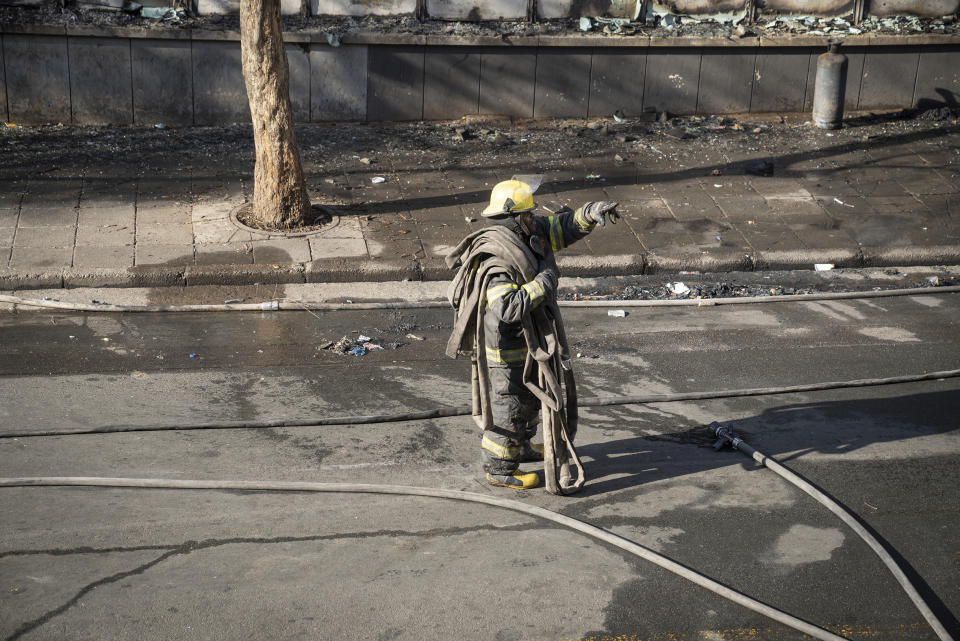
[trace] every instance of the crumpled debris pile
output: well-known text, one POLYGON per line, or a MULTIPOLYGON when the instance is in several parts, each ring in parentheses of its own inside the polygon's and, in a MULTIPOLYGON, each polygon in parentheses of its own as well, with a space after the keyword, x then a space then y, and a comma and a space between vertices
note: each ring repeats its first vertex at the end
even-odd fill
POLYGON ((484 128, 474 129, 458 125, 451 127, 452 130, 451 139, 456 142, 477 141, 495 146, 506 146, 514 144, 512 137, 502 131, 495 129, 484 128))
MULTIPOLYGON (((687 283, 676 281, 665 283, 661 286, 628 285, 608 293, 595 292, 587 294, 579 293, 571 294, 562 294, 559 298, 567 300, 647 300, 728 298, 807 294, 819 291, 812 287, 792 287, 756 284, 740 285, 733 283, 716 282, 712 283, 687 283)), ((823 291, 832 290, 833 286, 827 286, 823 291)))
POLYGON ((341 355, 351 355, 359 357, 366 356, 369 352, 390 349, 398 349, 403 343, 382 343, 378 340, 359 333, 358 337, 352 338, 345 336, 335 342, 328 341, 318 346, 318 349, 326 350, 341 355))
POLYGON ((800 34, 818 36, 836 36, 859 35, 865 33, 875 33, 905 35, 916 33, 944 33, 957 29, 957 22, 955 16, 946 16, 938 18, 923 18, 915 16, 868 17, 856 26, 848 18, 838 17, 822 17, 807 15, 787 15, 774 17, 766 21, 762 18, 758 20, 758 25, 764 29, 767 34, 800 34))
POLYGON ((776 32, 796 34, 819 35, 860 35, 866 27, 853 25, 851 21, 839 17, 833 18, 827 17, 787 15, 789 16, 778 16, 760 25, 768 32, 776 32))

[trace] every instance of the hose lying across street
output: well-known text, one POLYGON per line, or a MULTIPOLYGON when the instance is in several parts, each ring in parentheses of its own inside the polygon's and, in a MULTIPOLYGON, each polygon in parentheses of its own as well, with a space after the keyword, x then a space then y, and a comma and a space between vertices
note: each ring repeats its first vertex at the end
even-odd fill
MULTIPOLYGON (((588 535, 649 561, 731 601, 817 639, 835 641, 844 638, 754 599, 713 580, 650 549, 602 529, 550 510, 494 496, 445 489, 390 485, 260 481, 147 479, 87 477, 23 477, 19 478, 0 478, 0 487, 74 486, 177 489, 254 490, 280 492, 319 492, 364 493, 421 496, 467 501, 501 507, 553 522, 588 535)), ((733 445, 821 502, 861 536, 887 566, 942 641, 954 641, 895 561, 876 539, 852 516, 820 490, 765 455, 758 452, 739 439, 718 430, 718 435, 725 436, 733 445)), ((3 431, 0 438, 32 436, 158 430, 209 429, 369 423, 442 417, 470 413, 470 408, 447 408, 434 411, 381 416, 338 417, 333 419, 308 419, 300 421, 275 421, 256 424, 226 423, 201 426, 108 426, 40 431, 3 431)), ((917 375, 782 387, 718 392, 598 399, 581 403, 594 406, 747 396, 880 385, 949 378, 960 376, 960 369, 917 375)))
MULTIPOLYGON (((301 311, 305 310, 324 311, 403 309, 451 309, 448 301, 377 302, 359 303, 328 303, 288 300, 241 303, 174 305, 120 305, 105 303, 88 303, 70 302, 46 299, 32 299, 9 295, 0 295, 0 302, 19 306, 76 311, 106 312, 194 312, 257 311, 301 311)), ((621 307, 706 306, 855 299, 859 299, 960 292, 960 286, 932 287, 884 290, 862 292, 831 292, 803 294, 701 299, 629 300, 558 300, 559 307, 621 307)))
MULTIPOLYGON (((240 421, 222 421, 186 425, 177 423, 133 425, 122 424, 91 426, 70 426, 41 429, 28 428, 0 430, 0 439, 107 433, 242 429, 258 429, 371 424, 435 419, 448 417, 472 415, 472 406, 450 406, 421 411, 374 415, 354 415, 327 417, 287 418, 240 421)), ((621 405, 646 404, 784 394, 826 390, 876 386, 952 378, 960 376, 960 369, 956 369, 893 377, 817 383, 791 386, 650 395, 584 398, 578 401, 579 407, 595 407, 621 405)))
MULTIPOLYGON (((390 485, 265 481, 152 479, 85 477, 22 477, 0 479, 0 487, 67 486, 246 491, 358 493, 420 496, 473 502, 505 508, 567 527, 619 548, 651 562, 731 601, 817 639, 836 641, 843 637, 767 605, 713 580, 648 548, 602 529, 553 511, 514 500, 488 495, 445 489, 390 485)), ((368 416, 353 416, 263 421, 209 423, 197 425, 119 425, 69 427, 46 430, 7 430, 0 432, 0 439, 58 435, 202 429, 239 429, 380 423, 429 419, 470 414, 471 407, 448 407, 428 411, 368 416)), ((857 533, 881 559, 942 641, 953 641, 950 635, 889 553, 853 516, 819 489, 719 426, 714 431, 735 447, 795 485, 827 507, 857 533)), ((656 395, 583 399, 580 406, 599 406, 656 403, 767 395, 894 384, 959 377, 960 369, 914 375, 779 387, 656 395)), ((0 296, 0 303, 84 311, 144 312, 265 310, 286 309, 378 309, 442 307, 447 303, 383 303, 339 304, 281 303, 169 306, 128 306, 68 303, 0 296)), ((932 289, 840 293, 703 300, 632 301, 570 301, 569 306, 632 306, 703 305, 837 299, 956 292, 960 287, 943 287, 932 289)))
POLYGON ((950 640, 951 636, 921 596, 892 556, 886 551, 878 540, 848 511, 818 488, 773 459, 755 449, 741 439, 734 436, 725 426, 715 426, 714 430, 718 437, 727 441, 735 448, 774 472, 815 499, 830 510, 864 540, 887 567, 915 605, 942 641, 950 640))

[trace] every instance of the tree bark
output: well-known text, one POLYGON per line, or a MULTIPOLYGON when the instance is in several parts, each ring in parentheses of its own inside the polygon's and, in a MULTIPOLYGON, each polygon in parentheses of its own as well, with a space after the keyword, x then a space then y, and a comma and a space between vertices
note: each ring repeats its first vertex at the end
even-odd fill
POLYGON ((295 133, 293 115, 289 95, 289 75, 280 22, 280 0, 241 0, 240 8, 242 67, 251 113, 255 146, 253 217, 259 223, 277 228, 286 229, 305 223, 310 206, 295 133))

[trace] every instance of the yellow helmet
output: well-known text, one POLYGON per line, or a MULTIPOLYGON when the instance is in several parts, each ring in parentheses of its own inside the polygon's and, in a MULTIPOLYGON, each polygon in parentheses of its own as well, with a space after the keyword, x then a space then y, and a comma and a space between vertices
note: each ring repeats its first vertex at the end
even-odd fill
POLYGON ((535 208, 532 188, 527 183, 517 180, 508 180, 498 183, 492 190, 489 204, 482 212, 482 217, 491 217, 526 212, 535 208))

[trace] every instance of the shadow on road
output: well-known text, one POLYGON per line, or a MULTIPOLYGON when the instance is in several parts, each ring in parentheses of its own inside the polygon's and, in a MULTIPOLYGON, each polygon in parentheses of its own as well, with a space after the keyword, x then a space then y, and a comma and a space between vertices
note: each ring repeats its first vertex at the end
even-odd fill
MULTIPOLYGON (((955 419, 955 410, 960 404, 960 390, 943 391, 882 398, 791 404, 771 408, 749 418, 721 422, 759 451, 798 472, 789 462, 800 462, 809 453, 839 456, 882 443, 893 443, 955 432, 960 428, 955 419)), ((617 490, 642 492, 650 474, 652 452, 666 444, 692 445, 701 448, 711 448, 717 439, 705 425, 694 425, 673 433, 641 436, 583 445, 577 451, 591 462, 585 464, 589 481, 579 496, 594 505, 597 499, 617 490)), ((813 479, 806 479, 847 509, 891 554, 948 630, 960 630, 960 622, 908 561, 879 533, 858 515, 855 506, 844 505, 842 497, 848 490, 846 485, 832 488, 826 483, 822 486, 813 479)), ((689 458, 659 469, 656 479, 660 481, 727 466, 737 461, 746 469, 758 473, 771 474, 745 455, 727 447, 714 454, 712 449, 692 451, 689 458)), ((910 478, 916 485, 922 487, 934 479, 910 478)), ((582 506, 573 511, 579 514, 587 509, 582 506)), ((882 464, 896 466, 894 459, 882 464)), ((625 416, 622 423, 630 425, 625 416)))

